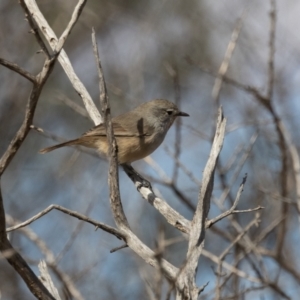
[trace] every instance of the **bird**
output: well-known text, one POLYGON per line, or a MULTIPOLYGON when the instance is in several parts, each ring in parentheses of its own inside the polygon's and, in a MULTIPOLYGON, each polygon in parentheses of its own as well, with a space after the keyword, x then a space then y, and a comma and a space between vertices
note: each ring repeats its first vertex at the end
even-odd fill
MULTIPOLYGON (((173 103, 164 99, 155 99, 141 104, 132 110, 112 118, 112 125, 117 144, 118 164, 130 164, 135 161, 142 159, 154 152, 162 143, 169 129, 172 125, 178 116, 189 117, 187 113, 180 111, 178 107, 173 103)), ((40 150, 39 153, 43 154, 62 147, 78 145, 96 149, 102 155, 107 156, 109 148, 107 139, 105 125, 101 123, 88 131, 78 138, 48 147, 40 150)))

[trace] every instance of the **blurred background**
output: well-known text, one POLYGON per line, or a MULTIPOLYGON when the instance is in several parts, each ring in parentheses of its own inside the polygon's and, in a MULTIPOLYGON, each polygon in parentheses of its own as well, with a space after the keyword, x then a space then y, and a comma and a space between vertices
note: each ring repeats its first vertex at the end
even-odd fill
MULTIPOLYGON (((242 1, 238 0, 216 1, 97 1, 89 0, 64 47, 77 74, 84 84, 99 108, 98 80, 91 40, 91 27, 95 27, 99 49, 113 115, 128 111, 143 102, 156 98, 165 98, 177 103, 189 116, 171 128, 162 146, 146 161, 135 162, 133 166, 150 180, 156 192, 185 217, 191 220, 197 201, 203 170, 209 154, 218 106, 222 104, 227 121, 227 133, 215 177, 215 183, 209 218, 214 217, 230 207, 245 173, 249 175, 238 208, 245 209, 263 206, 258 227, 251 227, 243 241, 235 245, 224 260, 249 275, 261 279, 261 284, 222 269, 223 279, 218 275, 216 263, 206 256, 201 256, 197 277, 198 286, 209 283, 199 299, 215 299, 216 288, 224 279, 224 284, 220 289, 221 299, 296 299, 300 292, 299 229, 295 178, 286 140, 282 138, 278 129, 278 120, 282 121, 299 154, 299 106, 300 72, 298 68, 300 41, 297 31, 300 26, 300 1, 276 1, 274 80, 270 82, 270 14, 272 7, 270 1, 242 1), (234 31, 238 35, 223 84, 218 94, 213 93, 217 75, 234 31), (259 93, 272 101, 270 109, 254 93, 259 93), (245 244, 250 240, 256 244, 255 251, 247 252, 245 244)), ((53 211, 26 228, 10 234, 10 239, 36 273, 39 259, 44 259, 69 276, 84 299, 152 299, 146 287, 156 285, 157 273, 128 248, 109 254, 112 248, 120 246, 121 242, 114 237, 57 211, 53 211), (41 248, 36 241, 43 240, 46 248, 41 248)), ((38 150, 56 143, 50 136, 32 130, 2 177, 2 191, 6 213, 17 221, 23 221, 54 203, 85 214, 99 221, 115 226, 110 209, 107 179, 108 165, 106 161, 72 148, 63 148, 45 155, 38 154, 38 150)), ((58 137, 69 139, 77 137, 93 126, 92 120, 69 107, 70 100, 83 108, 82 102, 60 66, 57 62, 41 94, 33 124, 58 137)), ((151 248, 155 249, 162 234, 167 244, 163 256, 179 268, 184 261, 188 244, 181 233, 169 225, 152 206, 145 202, 125 173, 120 169, 121 195, 125 211, 133 231, 151 248)), ((0 57, 16 63, 33 74, 40 72, 44 59, 43 54, 36 54, 39 48, 20 7, 16 1, 2 0, 0 4, 0 57)), ((0 156, 4 153, 22 122, 31 84, 16 73, 0 66, 0 156)), ((256 214, 251 212, 223 220, 207 231, 205 249, 217 258, 256 214)), ((77 1, 42 0, 36 2, 58 37, 62 33, 72 13, 77 1)), ((33 299, 27 288, 6 260, 0 259, 0 288, 2 299, 33 299)), ((60 277, 53 271, 53 278, 64 299, 73 299, 60 277)), ((163 282, 161 299, 165 299, 169 284, 163 282)))

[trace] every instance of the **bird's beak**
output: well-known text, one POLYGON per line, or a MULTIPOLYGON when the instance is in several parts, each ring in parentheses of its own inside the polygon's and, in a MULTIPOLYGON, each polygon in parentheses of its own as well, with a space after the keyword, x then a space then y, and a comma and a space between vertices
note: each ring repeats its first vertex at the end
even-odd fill
POLYGON ((180 111, 175 115, 178 116, 182 116, 187 117, 190 115, 184 112, 180 112, 180 111))

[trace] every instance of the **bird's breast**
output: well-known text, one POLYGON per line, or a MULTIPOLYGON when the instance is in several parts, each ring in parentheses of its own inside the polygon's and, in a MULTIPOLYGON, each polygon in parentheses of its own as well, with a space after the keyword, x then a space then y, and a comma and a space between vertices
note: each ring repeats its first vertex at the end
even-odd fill
POLYGON ((118 156, 120 164, 125 163, 130 163, 137 160, 141 159, 149 155, 156 150, 158 146, 163 142, 164 136, 162 134, 158 134, 154 135, 137 137, 116 137, 118 148, 118 156))

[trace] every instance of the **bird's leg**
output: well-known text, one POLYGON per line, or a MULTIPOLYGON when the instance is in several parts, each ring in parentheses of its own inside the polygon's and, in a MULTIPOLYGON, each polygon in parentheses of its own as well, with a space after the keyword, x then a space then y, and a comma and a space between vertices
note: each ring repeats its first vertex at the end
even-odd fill
POLYGON ((137 184, 137 190, 138 190, 142 187, 148 188, 152 190, 152 188, 151 183, 142 176, 129 164, 122 164, 123 169, 125 172, 134 183, 137 184))

